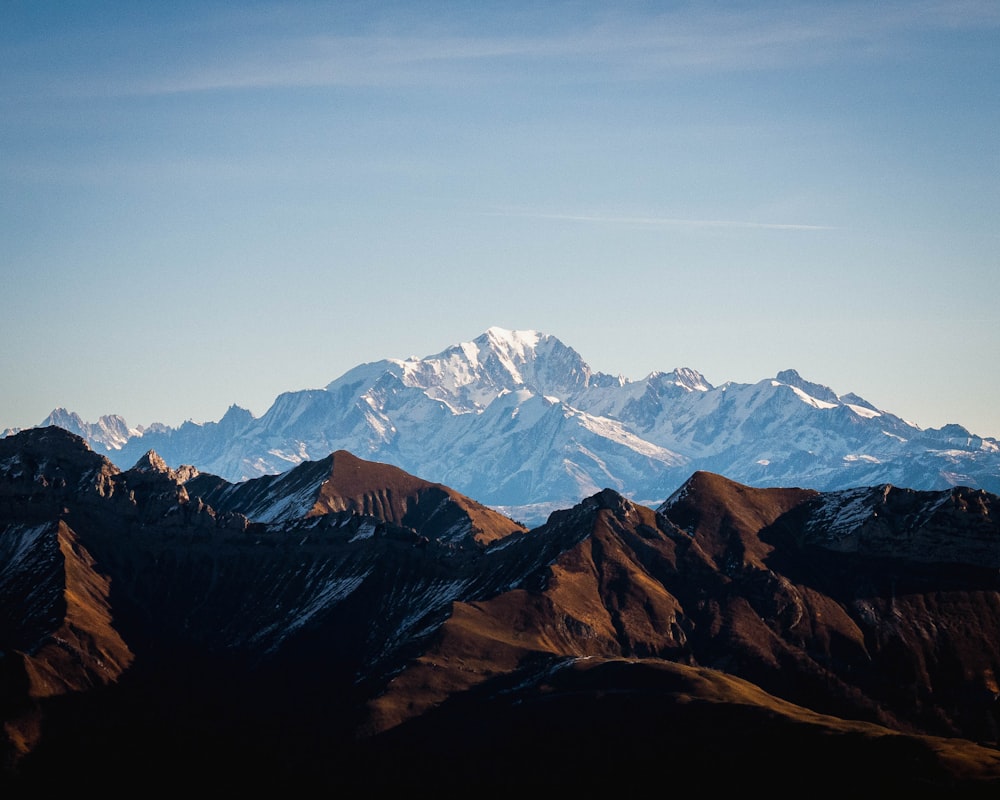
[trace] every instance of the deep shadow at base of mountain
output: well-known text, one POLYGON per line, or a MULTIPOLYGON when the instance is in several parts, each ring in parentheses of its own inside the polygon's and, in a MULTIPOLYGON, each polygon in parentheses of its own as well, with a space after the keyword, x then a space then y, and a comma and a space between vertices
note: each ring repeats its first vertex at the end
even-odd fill
POLYGON ((612 661, 574 664, 530 689, 520 686, 485 696, 465 696, 388 733, 363 758, 375 785, 398 789, 410 784, 502 793, 531 785, 582 791, 647 791, 679 780, 696 791, 729 788, 785 790, 945 790, 965 796, 985 796, 1000 789, 995 750, 950 740, 898 735, 878 726, 824 717, 766 696, 751 685, 716 672, 663 662, 612 661), (393 754, 391 772, 376 769, 387 751, 393 754))
POLYGON ((5 797, 100 788, 103 797, 134 796, 138 784, 170 792, 213 791, 317 795, 398 790, 432 792, 440 796, 509 797, 511 793, 543 788, 582 794, 661 791, 682 783, 688 791, 745 790, 831 792, 932 792, 954 797, 995 797, 1000 788, 997 751, 957 740, 902 735, 874 725, 828 718, 768 697, 751 685, 714 671, 652 661, 601 661, 570 664, 531 687, 507 685, 465 694, 418 718, 370 739, 356 740, 344 731, 331 707, 306 709, 307 698, 290 691, 258 705, 251 686, 205 697, 203 687, 178 703, 183 694, 132 687, 111 689, 106 697, 75 698, 47 739, 6 785, 5 797))
MULTIPOLYGON (((88 692, 52 698, 40 704, 43 733, 38 745, 12 768, 0 772, 0 792, 26 796, 99 787, 103 797, 134 797, 138 785, 179 792, 202 791, 284 791, 337 785, 333 777, 353 768, 351 753, 359 698, 341 676, 331 675, 326 686, 304 665, 282 661, 280 668, 251 667, 237 659, 209 659, 189 651, 173 659, 158 659, 153 669, 135 668, 116 683, 88 692)), ((353 775, 345 782, 355 784, 353 775)))

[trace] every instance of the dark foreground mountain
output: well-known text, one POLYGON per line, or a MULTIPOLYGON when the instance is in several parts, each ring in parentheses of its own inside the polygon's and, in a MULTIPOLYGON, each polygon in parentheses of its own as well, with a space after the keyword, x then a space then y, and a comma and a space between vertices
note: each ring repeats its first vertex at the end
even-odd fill
POLYGON ((887 483, 928 491, 963 485, 1000 493, 1000 444, 955 424, 926 430, 852 393, 839 394, 788 369, 752 384, 725 383, 716 387, 689 367, 653 373, 638 381, 593 371, 577 352, 549 334, 491 328, 480 336, 425 358, 390 359, 359 365, 322 388, 285 392, 260 419, 234 405, 216 422, 131 429, 120 416, 107 415, 91 425, 65 409, 56 409, 41 425, 57 425, 78 434, 123 469, 129 468, 146 452, 153 449, 170 465, 192 464, 232 482, 283 472, 304 461, 321 459, 338 450, 397 466, 412 474, 442 483, 535 527, 552 512, 608 487, 644 505, 656 505, 696 471, 712 471, 752 486, 773 487, 802 485, 826 491, 887 483))
POLYGON ((955 796, 994 796, 1000 787, 1000 578, 1000 498, 981 490, 916 491, 888 486, 832 492, 747 486, 699 471, 655 511, 605 488, 530 531, 448 488, 342 451, 292 470, 235 484, 190 468, 172 470, 153 452, 122 471, 73 435, 54 427, 21 432, 0 442, 0 707, 6 789, 27 794, 88 788, 112 796, 150 789, 328 793, 399 789, 492 796, 541 787, 592 794, 661 787, 875 791, 927 789, 955 796))

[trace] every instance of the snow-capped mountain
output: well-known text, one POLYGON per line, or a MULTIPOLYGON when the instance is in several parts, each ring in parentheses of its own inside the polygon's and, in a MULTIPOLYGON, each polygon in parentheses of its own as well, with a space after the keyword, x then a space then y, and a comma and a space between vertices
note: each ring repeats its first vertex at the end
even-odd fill
POLYGON ((121 415, 104 415, 95 423, 85 422, 79 415, 64 408, 57 408, 52 411, 38 427, 57 426, 84 438, 94 446, 101 450, 116 451, 125 446, 130 439, 142 435, 142 429, 130 428, 121 415))
POLYGON ((152 448, 173 466, 188 464, 232 482, 282 472, 295 465, 343 449, 449 485, 530 524, 603 488, 611 488, 640 503, 652 503, 669 494, 695 470, 708 470, 756 487, 796 485, 825 490, 889 483, 927 490, 962 484, 1000 492, 1000 445, 955 425, 925 430, 852 394, 841 395, 788 369, 754 384, 726 383, 715 387, 693 368, 654 373, 635 381, 593 371, 577 352, 547 333, 491 328, 480 336, 424 358, 388 359, 359 365, 322 388, 286 392, 259 418, 234 405, 218 422, 131 430, 120 417, 104 417, 94 426, 60 409, 41 424, 68 427, 124 469, 152 448))

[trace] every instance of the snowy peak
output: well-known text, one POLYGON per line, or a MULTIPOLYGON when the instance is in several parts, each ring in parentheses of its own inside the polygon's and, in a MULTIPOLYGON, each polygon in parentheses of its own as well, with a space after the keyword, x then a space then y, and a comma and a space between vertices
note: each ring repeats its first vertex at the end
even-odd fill
POLYGON ((713 387, 704 377, 700 372, 690 368, 678 368, 673 371, 676 384, 692 391, 699 391, 701 392, 710 391, 713 387))
POLYGON ((482 347, 484 343, 488 343, 490 349, 496 352, 504 352, 523 362, 531 359, 539 343, 543 338, 549 341, 553 337, 543 336, 539 331, 529 330, 525 331, 509 330, 495 326, 490 328, 475 341, 482 347))
POLYGON ((477 348, 477 355, 480 365, 495 377, 505 376, 502 384, 509 388, 531 384, 533 368, 538 358, 537 348, 542 337, 535 331, 511 331, 494 327, 473 341, 477 348))
POLYGON ((588 385, 592 371, 576 351, 568 347, 555 337, 535 331, 519 331, 493 327, 472 342, 459 346, 463 352, 472 355, 480 376, 485 378, 499 389, 513 390, 524 387, 541 395, 554 396, 564 400, 567 395, 588 385))
POLYGON ((843 403, 853 406, 859 409, 864 409, 872 412, 879 413, 880 410, 863 398, 853 393, 848 393, 840 398, 843 403))
POLYGON ((837 404, 841 401, 833 390, 826 386, 808 381, 802 378, 796 370, 792 369, 788 369, 780 372, 776 375, 776 380, 780 382, 801 390, 812 397, 818 400, 829 403, 837 404))
POLYGON ((326 390, 338 392, 395 375, 405 387, 420 390, 433 399, 445 403, 456 413, 480 411, 488 406, 501 394, 525 388, 537 394, 565 399, 590 386, 594 374, 578 353, 554 337, 537 331, 519 331, 493 327, 475 339, 452 346, 439 353, 421 358, 412 357, 404 361, 390 359, 358 368, 328 385, 326 390))
POLYGON ((62 407, 57 407, 40 423, 39 427, 57 426, 72 433, 86 437, 86 429, 90 427, 79 415, 62 407))
POLYGON ((219 425, 228 429, 238 429, 250 424, 254 419, 253 415, 250 411, 235 404, 232 404, 219 422, 219 425))
POLYGON ((97 423, 92 424, 85 421, 77 414, 60 407, 52 411, 39 427, 56 426, 87 439, 90 444, 106 451, 119 450, 133 437, 139 435, 139 431, 129 429, 124 418, 119 415, 105 415, 100 417, 97 423))
POLYGON ((697 369, 686 368, 677 368, 668 373, 657 371, 650 374, 646 380, 650 382, 658 382, 662 384, 672 384, 690 392, 705 392, 710 391, 714 388, 697 369))

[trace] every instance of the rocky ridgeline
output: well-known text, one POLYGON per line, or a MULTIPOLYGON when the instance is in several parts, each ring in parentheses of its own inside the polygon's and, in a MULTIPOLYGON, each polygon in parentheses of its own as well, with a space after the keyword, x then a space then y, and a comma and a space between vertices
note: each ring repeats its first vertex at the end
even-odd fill
POLYGON ((449 792, 540 784, 606 791, 675 770, 696 770, 701 787, 720 788, 707 754, 724 753, 740 774, 765 769, 771 787, 796 787, 838 761, 828 786, 996 790, 1000 779, 999 513, 997 496, 964 488, 924 493, 890 486, 833 492, 796 488, 755 488, 699 471, 654 510, 605 487, 529 530, 447 487, 341 450, 277 475, 233 483, 209 474, 173 469, 151 451, 122 471, 76 436, 52 426, 0 440, 0 692, 6 774, 21 788, 67 788, 83 773, 130 781, 156 773, 165 784, 260 788, 264 776, 274 788, 402 788, 421 774, 449 792))

